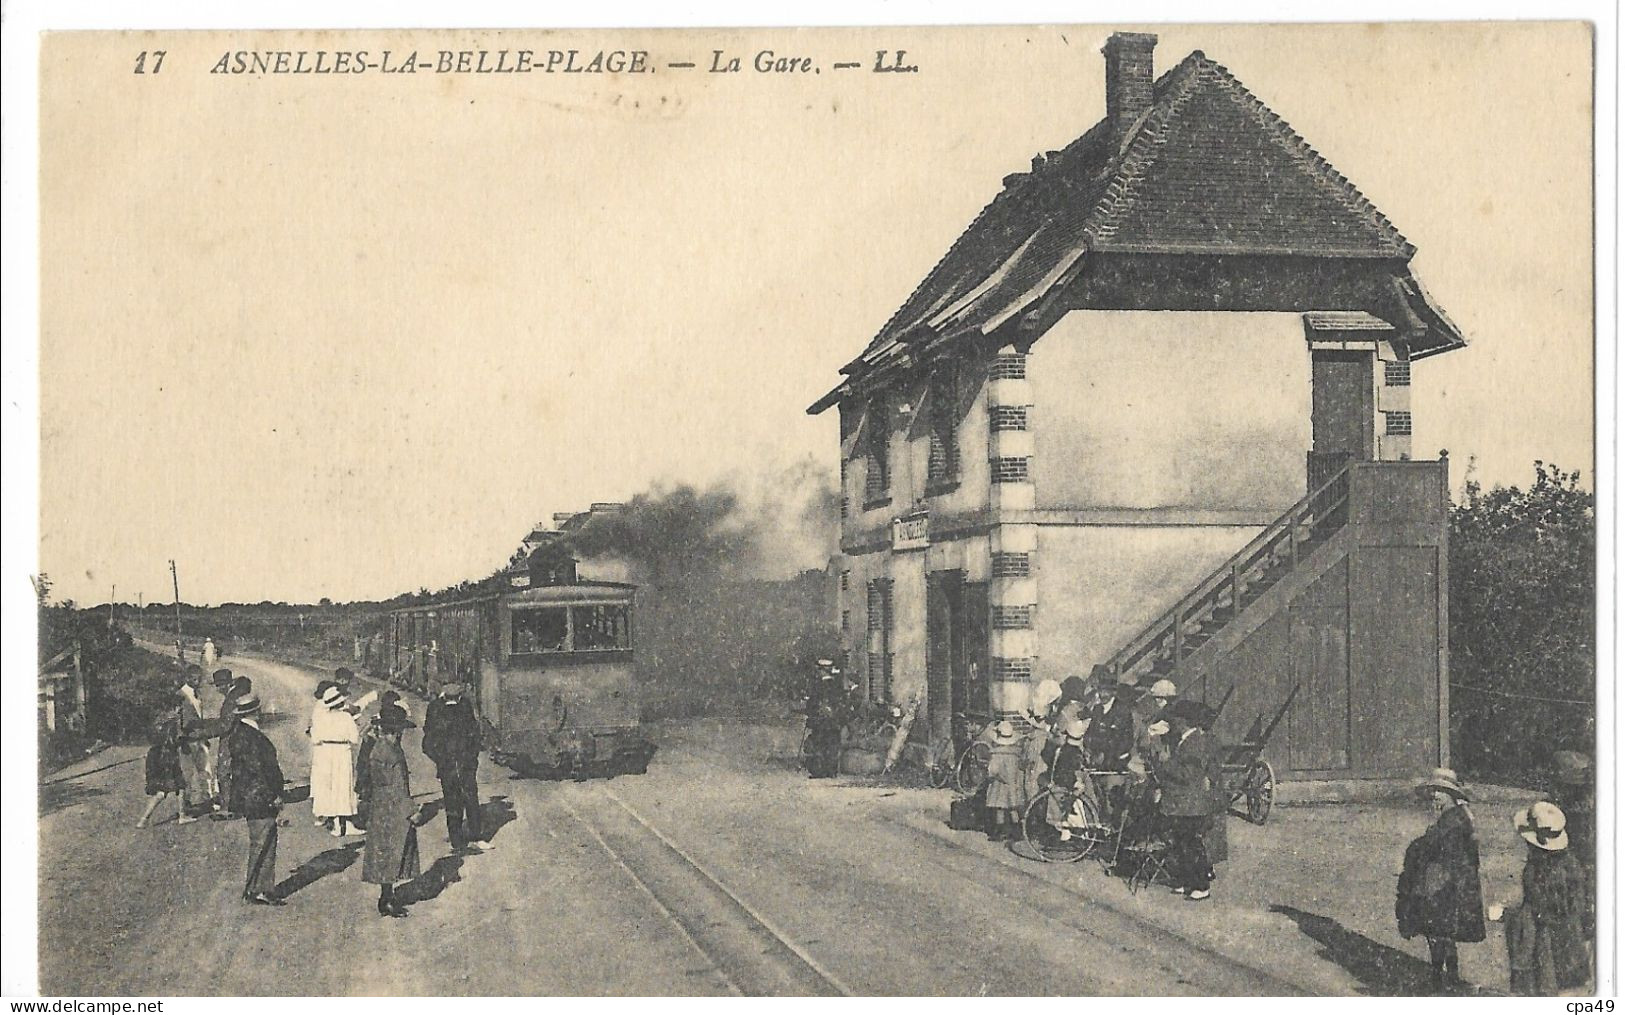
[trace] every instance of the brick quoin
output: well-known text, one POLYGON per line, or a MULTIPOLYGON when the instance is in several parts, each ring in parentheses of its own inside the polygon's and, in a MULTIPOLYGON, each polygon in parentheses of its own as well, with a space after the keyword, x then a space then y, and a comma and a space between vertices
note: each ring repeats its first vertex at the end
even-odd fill
POLYGON ((994 481, 1000 483, 1016 483, 1027 482, 1029 478, 1029 459, 1024 457, 1000 458, 994 460, 995 464, 993 475, 994 481))
POLYGON ((1026 406, 996 406, 991 409, 990 423, 992 431, 1025 431, 1028 427, 1028 411, 1026 406))
POLYGON ((1028 577, 1031 572, 1030 554, 1023 552, 998 552, 993 554, 991 564, 992 577, 1017 578, 1028 577))

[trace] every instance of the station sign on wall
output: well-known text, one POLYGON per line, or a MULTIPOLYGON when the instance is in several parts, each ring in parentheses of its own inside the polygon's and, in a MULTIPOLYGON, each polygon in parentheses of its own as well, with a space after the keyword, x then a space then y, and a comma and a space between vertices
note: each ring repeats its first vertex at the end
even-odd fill
POLYGON ((916 550, 923 550, 929 546, 929 511, 921 510, 894 519, 892 523, 892 548, 893 552, 916 550))

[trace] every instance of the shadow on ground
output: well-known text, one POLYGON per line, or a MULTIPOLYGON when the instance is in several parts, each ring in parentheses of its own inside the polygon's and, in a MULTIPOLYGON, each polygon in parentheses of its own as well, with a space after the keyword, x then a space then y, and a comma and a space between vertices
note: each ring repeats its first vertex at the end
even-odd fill
POLYGON ((515 810, 508 797, 498 795, 481 805, 479 809, 480 822, 484 840, 489 841, 493 840, 501 828, 514 820, 515 810))
POLYGON ((461 880, 460 871, 465 858, 458 855, 447 855, 437 860, 417 877, 397 888, 394 897, 402 906, 407 907, 436 899, 452 884, 461 880))
POLYGON ((1434 994, 1430 966, 1425 960, 1371 939, 1344 927, 1334 919, 1280 904, 1270 906, 1270 912, 1282 914, 1293 920, 1304 934, 1321 945, 1318 955, 1344 968, 1360 982, 1360 994, 1370 996, 1417 996, 1434 994))
POLYGON ((352 866, 363 847, 362 842, 353 842, 324 851, 301 864, 284 880, 275 887, 274 896, 281 898, 286 898, 330 875, 342 872, 352 866))
POLYGON ((57 782, 42 784, 39 789, 38 816, 44 817, 93 798, 105 795, 107 791, 101 788, 89 786, 77 781, 65 780, 57 782))

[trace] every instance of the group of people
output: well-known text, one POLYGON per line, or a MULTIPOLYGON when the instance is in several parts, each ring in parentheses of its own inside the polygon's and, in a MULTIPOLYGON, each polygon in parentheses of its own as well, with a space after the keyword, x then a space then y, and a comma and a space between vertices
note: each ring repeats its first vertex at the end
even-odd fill
POLYGON ((1525 996, 1548 995, 1587 988, 1593 967, 1595 872, 1594 816, 1589 759, 1575 751, 1559 751, 1554 755, 1547 795, 1512 814, 1512 827, 1527 845, 1519 902, 1500 901, 1485 907, 1479 868, 1479 850, 1469 794, 1453 770, 1440 768, 1416 787, 1418 795, 1430 804, 1436 817, 1431 826, 1408 846, 1398 873, 1395 914, 1402 938, 1425 937, 1434 990, 1451 994, 1467 987, 1459 972, 1458 944, 1486 941, 1486 922, 1503 922, 1512 993, 1525 996))
MULTIPOLYGON (((192 664, 176 681, 173 704, 160 716, 146 760, 147 807, 136 825, 147 828, 159 804, 170 795, 178 800, 178 823, 191 823, 205 811, 220 819, 242 818, 247 829, 247 866, 242 899, 250 905, 284 906, 277 889, 277 843, 287 785, 275 747, 260 728, 262 707, 249 679, 218 669, 212 680, 222 699, 214 719, 205 718, 200 695, 201 668, 192 664)), ((416 727, 405 702, 394 689, 350 698, 354 674, 344 666, 317 685, 308 734, 311 742, 310 797, 314 822, 336 837, 365 836, 362 881, 380 886, 379 915, 398 918, 408 915, 396 889, 422 874, 416 835, 420 811, 412 795, 402 732, 416 727), (378 706, 362 731, 360 718, 375 700, 378 706)), ((442 787, 449 840, 454 850, 489 849, 480 821, 477 782, 481 727, 464 683, 447 683, 426 709, 422 750, 434 761, 442 787)))
MULTIPOLYGON (((1029 803, 1052 786, 1071 791, 1089 801, 1099 822, 1141 837, 1157 832, 1166 837, 1172 891, 1196 902, 1210 897, 1216 859, 1224 859, 1223 817, 1230 801, 1222 781, 1221 758, 1209 732, 1216 714, 1200 702, 1178 698, 1177 687, 1165 678, 1144 689, 1121 681, 1106 667, 1097 666, 1088 680, 1078 676, 1038 683, 1025 716, 1025 731, 1006 718, 983 732, 991 748, 985 799, 986 831, 991 840, 1022 838, 1022 820, 1029 803)), ((1050 794, 1043 834, 1066 840, 1078 832, 1079 815, 1067 812, 1062 795, 1050 794)))

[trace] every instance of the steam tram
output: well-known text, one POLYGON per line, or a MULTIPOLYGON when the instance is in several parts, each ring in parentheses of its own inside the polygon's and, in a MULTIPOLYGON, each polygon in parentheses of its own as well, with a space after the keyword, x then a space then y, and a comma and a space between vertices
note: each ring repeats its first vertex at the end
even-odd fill
POLYGON ((385 623, 386 651, 393 683, 430 697, 445 683, 464 682, 477 705, 492 758, 500 764, 552 773, 582 775, 595 771, 644 773, 654 748, 641 729, 639 697, 633 670, 634 585, 577 579, 573 560, 561 568, 541 566, 534 558, 528 572, 505 577, 508 584, 456 601, 417 605, 392 612, 385 623))

